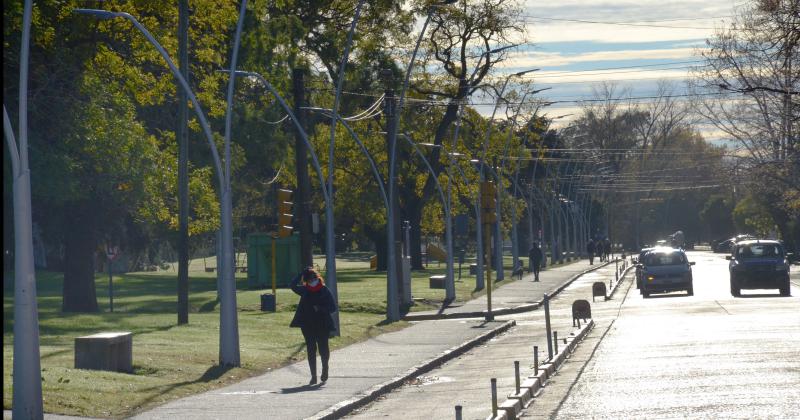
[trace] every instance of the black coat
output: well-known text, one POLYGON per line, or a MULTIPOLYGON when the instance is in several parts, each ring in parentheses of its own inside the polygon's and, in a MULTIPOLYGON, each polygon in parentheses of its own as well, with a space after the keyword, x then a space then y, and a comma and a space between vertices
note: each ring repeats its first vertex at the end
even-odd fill
POLYGON ((317 292, 313 292, 307 289, 304 285, 300 284, 301 275, 297 275, 292 281, 290 286, 293 291, 300 296, 300 300, 290 326, 317 331, 335 331, 335 326, 331 314, 336 311, 336 305, 332 294, 328 288, 324 286, 317 292))
POLYGON ((534 247, 529 250, 529 257, 533 263, 538 264, 536 265, 540 264, 543 258, 543 254, 540 247, 534 247))

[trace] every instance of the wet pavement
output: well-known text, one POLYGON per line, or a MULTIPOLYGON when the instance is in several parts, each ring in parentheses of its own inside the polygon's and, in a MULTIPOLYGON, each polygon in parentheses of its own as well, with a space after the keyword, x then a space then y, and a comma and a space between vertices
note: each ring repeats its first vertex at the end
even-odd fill
MULTIPOLYGON (((484 419, 491 414, 491 378, 497 378, 499 404, 515 391, 514 361, 520 361, 522 379, 533 374, 533 346, 539 346, 540 361, 547 359, 547 348, 543 308, 527 313, 498 317, 499 320, 513 319, 518 323, 515 327, 434 370, 411 381, 376 401, 352 414, 347 418, 366 419, 386 418, 419 419, 439 419, 454 418, 456 405, 463 406, 463 419, 484 419)), ((571 318, 571 304, 576 299, 585 299, 592 303, 591 290, 592 283, 600 281, 607 285, 609 280, 614 277, 615 268, 612 264, 580 277, 553 299, 550 304, 552 329, 562 338, 574 330, 571 318)), ((613 299, 605 303, 600 296, 592 306, 593 311, 602 306, 615 307, 619 305, 613 299)))
POLYGON ((742 299, 730 296, 725 255, 706 252, 689 252, 689 259, 698 263, 693 267, 695 296, 690 297, 681 292, 644 299, 633 286, 617 314, 612 311, 594 314, 597 325, 556 378, 521 418, 585 418, 606 419, 639 418, 800 418, 800 342, 800 267, 793 266, 791 297, 780 297, 777 290, 744 290, 742 299))

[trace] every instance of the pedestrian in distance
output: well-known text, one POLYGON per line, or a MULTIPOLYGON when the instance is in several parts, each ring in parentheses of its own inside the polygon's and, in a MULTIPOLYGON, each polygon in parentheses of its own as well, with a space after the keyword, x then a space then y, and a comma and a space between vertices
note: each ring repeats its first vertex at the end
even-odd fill
POLYGON ((289 327, 300 328, 305 341, 311 377, 309 385, 317 384, 316 355, 318 348, 322 363, 321 382, 326 382, 328 378, 330 353, 329 346, 329 338, 335 327, 332 315, 336 310, 336 305, 332 293, 324 284, 324 280, 313 267, 308 267, 295 277, 290 284, 291 289, 301 297, 293 318, 289 327))
POLYGON ((589 259, 590 265, 593 265, 594 255, 596 248, 595 241, 590 238, 587 244, 587 251, 589 259))
POLYGON ((529 262, 531 266, 532 270, 534 274, 534 281, 537 282, 539 281, 539 273, 541 265, 543 258, 543 254, 538 242, 534 242, 533 245, 529 251, 529 262))

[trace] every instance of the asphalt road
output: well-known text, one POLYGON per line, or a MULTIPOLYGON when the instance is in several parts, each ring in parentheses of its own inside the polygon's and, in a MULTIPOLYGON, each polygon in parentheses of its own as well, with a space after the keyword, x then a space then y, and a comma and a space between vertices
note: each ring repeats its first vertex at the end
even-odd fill
POLYGON ((605 313, 595 330, 538 401, 527 410, 523 418, 594 419, 649 418, 800 418, 800 279, 797 266, 793 266, 791 297, 779 297, 777 290, 744 290, 741 299, 730 296, 726 261, 724 255, 707 252, 690 252, 689 259, 698 263, 693 267, 695 296, 689 297, 682 292, 644 299, 633 286, 617 314, 605 313))
MULTIPOLYGON (((800 418, 800 284, 799 267, 793 266, 792 297, 779 297, 777 290, 743 291, 743 298, 733 298, 729 291, 727 265, 723 255, 706 252, 689 252, 689 259, 697 263, 694 267, 694 297, 678 292, 643 299, 628 276, 611 301, 591 303, 595 327, 557 374, 521 414, 522 418, 594 419, 665 418, 800 418)), ((497 377, 501 402, 513 389, 513 360, 521 360, 525 374, 530 372, 532 344, 545 349, 541 310, 507 317, 518 321, 517 327, 378 400, 350 416, 358 419, 387 418, 419 419, 454 418, 454 404, 464 405, 464 419, 485 419, 490 413, 489 379, 497 377)), ((591 299, 590 287, 593 281, 608 281, 614 269, 603 269, 575 282, 553 301, 553 329, 570 332, 569 306, 574 299, 591 299)))
MULTIPOLYGON (((514 391, 514 361, 520 361, 522 377, 533 373, 533 346, 538 346, 541 362, 547 357, 546 334, 543 309, 530 312, 500 317, 498 319, 514 319, 518 323, 514 328, 492 339, 486 344, 479 346, 399 388, 352 414, 347 418, 368 419, 452 419, 455 415, 455 404, 463 407, 463 419, 486 419, 491 413, 491 378, 497 378, 499 403, 514 391)), ((556 296, 550 303, 552 328, 563 339, 573 330, 571 316, 571 304, 576 299, 586 299, 592 302, 591 287, 593 282, 600 281, 606 284, 614 275, 614 264, 582 276, 556 296)), ((598 310, 602 307, 616 308, 620 304, 613 300, 605 302, 599 297, 597 302, 592 304, 592 311, 598 310)), ((467 322, 464 320, 453 320, 452 322, 467 322)))

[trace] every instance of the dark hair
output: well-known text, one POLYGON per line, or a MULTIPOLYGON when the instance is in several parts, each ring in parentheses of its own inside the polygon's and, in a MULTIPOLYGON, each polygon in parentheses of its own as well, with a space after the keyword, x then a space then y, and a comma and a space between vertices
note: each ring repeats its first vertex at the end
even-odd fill
POLYGON ((312 267, 308 267, 303 270, 302 274, 302 278, 304 282, 308 282, 314 279, 314 278, 318 278, 323 285, 324 285, 324 280, 322 276, 312 267))

